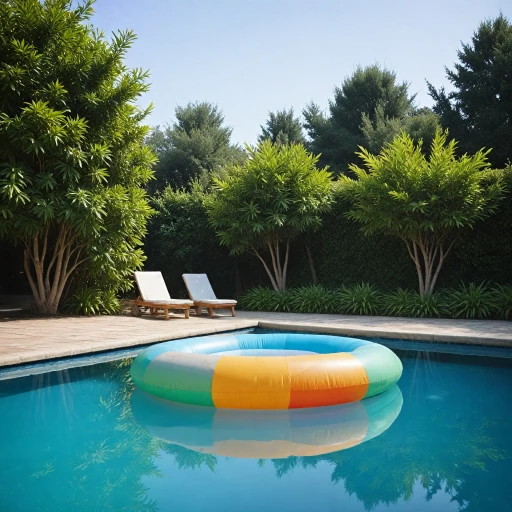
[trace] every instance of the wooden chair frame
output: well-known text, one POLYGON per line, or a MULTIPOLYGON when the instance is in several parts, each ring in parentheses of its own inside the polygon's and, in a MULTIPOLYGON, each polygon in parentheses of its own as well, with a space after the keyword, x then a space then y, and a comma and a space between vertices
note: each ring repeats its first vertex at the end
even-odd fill
POLYGON ((138 298, 138 299, 131 301, 132 315, 136 316, 140 316, 143 312, 139 308, 145 308, 149 309, 151 315, 155 316, 159 314, 159 310, 162 310, 164 315, 165 320, 169 320, 169 310, 184 310, 185 318, 188 319, 191 305, 187 304, 174 304, 148 301, 138 298))
POLYGON ((207 309, 210 318, 213 318, 213 309, 230 309, 232 314, 232 318, 236 316, 235 308, 236 304, 235 305, 231 304, 213 304, 206 302, 194 301, 194 306, 196 310, 196 316, 201 316, 203 307, 207 309))

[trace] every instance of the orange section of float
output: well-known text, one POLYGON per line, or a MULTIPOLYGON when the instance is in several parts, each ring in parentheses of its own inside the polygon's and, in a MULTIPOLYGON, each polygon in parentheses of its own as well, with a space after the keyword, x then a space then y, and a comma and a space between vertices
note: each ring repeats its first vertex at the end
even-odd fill
POLYGON ((349 353, 336 353, 311 356, 299 356, 287 358, 291 389, 289 408, 297 408, 327 406, 361 400, 366 394, 369 384, 368 376, 361 362, 349 353))
POLYGON ((212 397, 214 406, 218 408, 253 409, 287 409, 290 399, 290 381, 285 357, 278 357, 222 356, 218 361, 214 372, 212 384, 212 397))

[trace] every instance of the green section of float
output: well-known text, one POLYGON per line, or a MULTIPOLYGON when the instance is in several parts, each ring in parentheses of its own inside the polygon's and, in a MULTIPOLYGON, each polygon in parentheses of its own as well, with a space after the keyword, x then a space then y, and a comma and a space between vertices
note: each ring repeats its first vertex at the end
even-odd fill
POLYGON ((368 390, 364 398, 367 398, 383 392, 399 380, 403 369, 400 359, 388 348, 373 342, 371 345, 362 346, 353 351, 352 355, 361 361, 367 373, 369 380, 369 385, 368 390))

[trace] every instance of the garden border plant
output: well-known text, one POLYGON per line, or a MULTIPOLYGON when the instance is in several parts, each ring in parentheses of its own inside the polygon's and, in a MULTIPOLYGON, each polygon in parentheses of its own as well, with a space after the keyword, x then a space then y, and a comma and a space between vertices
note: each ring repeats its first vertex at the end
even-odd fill
POLYGON ((508 286, 469 283, 468 285, 463 283, 457 288, 444 289, 429 295, 420 295, 417 291, 400 289, 393 292, 381 293, 373 286, 367 283, 362 283, 352 286, 343 286, 332 290, 320 285, 313 285, 289 289, 283 292, 260 286, 250 289, 240 297, 240 307, 247 310, 273 312, 318 313, 389 316, 420 318, 458 318, 473 319, 492 318, 505 320, 512 318, 512 285, 508 286))

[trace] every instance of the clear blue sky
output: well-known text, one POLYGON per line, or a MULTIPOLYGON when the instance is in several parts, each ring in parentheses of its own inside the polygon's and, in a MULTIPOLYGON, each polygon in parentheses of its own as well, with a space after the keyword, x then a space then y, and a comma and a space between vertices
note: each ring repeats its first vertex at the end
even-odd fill
POLYGON ((173 122, 175 106, 203 100, 217 103, 224 112, 226 123, 233 127, 233 142, 254 142, 269 111, 293 107, 298 114, 312 100, 326 108, 334 88, 359 65, 365 66, 378 63, 396 71, 399 80, 410 82, 410 92, 418 93, 417 102, 420 106, 431 106, 425 79, 437 86, 447 85, 444 66, 453 66, 461 41, 468 42, 482 20, 497 16, 501 11, 512 20, 512 0, 170 0, 96 0, 93 24, 107 34, 118 29, 133 29, 139 37, 127 56, 127 66, 150 70, 152 88, 140 104, 154 103, 154 110, 148 122, 153 125, 173 122))

